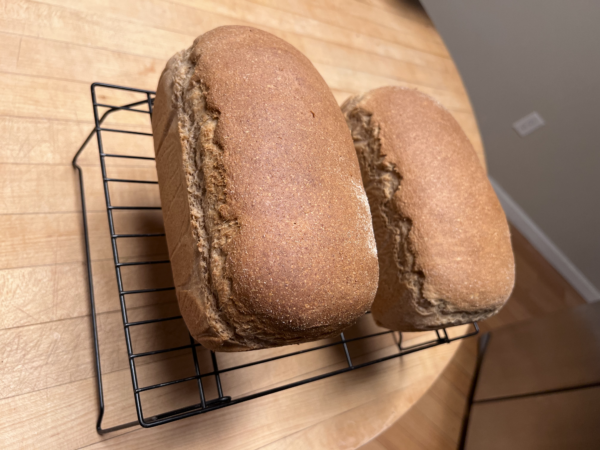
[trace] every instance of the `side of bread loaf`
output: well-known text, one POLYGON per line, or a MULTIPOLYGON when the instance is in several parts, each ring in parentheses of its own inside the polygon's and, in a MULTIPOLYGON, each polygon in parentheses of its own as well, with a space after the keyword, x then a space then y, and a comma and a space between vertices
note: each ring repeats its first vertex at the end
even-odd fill
POLYGON ((185 321, 193 337, 211 350, 235 351, 298 343, 332 336, 353 323, 370 308, 377 287, 378 267, 370 214, 352 141, 342 114, 325 82, 307 59, 292 46, 267 33, 252 28, 232 26, 218 28, 199 37, 190 49, 180 52, 169 61, 159 83, 153 117, 156 160, 166 233, 178 301, 185 321))
POLYGON ((514 283, 514 263, 508 226, 504 213, 470 142, 452 115, 434 100, 414 90, 392 87, 384 87, 347 100, 342 108, 351 129, 373 218, 380 268, 380 282, 372 310, 375 320, 384 327, 399 330, 413 331, 433 329, 485 319, 499 310, 510 294, 514 283))

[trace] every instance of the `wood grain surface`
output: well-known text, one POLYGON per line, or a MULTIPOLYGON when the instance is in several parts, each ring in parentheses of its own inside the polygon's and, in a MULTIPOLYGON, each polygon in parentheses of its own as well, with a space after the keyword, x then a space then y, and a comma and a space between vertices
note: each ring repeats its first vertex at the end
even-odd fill
MULTIPOLYGON (((160 448, 356 448, 385 429, 415 404, 452 358, 459 344, 451 344, 224 409, 149 430, 138 427, 103 436, 96 434, 97 400, 77 175, 69 161, 93 125, 89 87, 95 81, 154 89, 167 59, 207 30, 226 24, 251 25, 272 33, 293 44, 313 62, 340 103, 350 95, 384 85, 411 86, 435 97, 450 110, 470 137, 483 163, 483 149, 473 113, 458 73, 440 37, 419 5, 411 1, 367 0, 2 0, 0 15, 0 343, 0 448, 78 448, 87 447, 160 448)), ((84 167, 106 402, 105 427, 136 419, 104 203, 97 149, 93 141, 80 160, 84 167)), ((227 382, 235 396, 342 365, 342 354, 325 352, 262 372, 256 368, 243 382, 231 376, 227 382)), ((147 384, 190 372, 189 356, 182 353, 168 359, 155 357, 139 363, 140 375, 147 384)), ((178 313, 172 293, 133 295, 127 302, 134 320, 178 313)), ((142 348, 172 345, 186 338, 179 322, 136 333, 133 344, 142 348)), ((168 265, 127 269, 126 289, 168 286, 171 282, 168 265)), ((120 212, 115 221, 130 232, 158 232, 162 227, 160 211, 120 212)), ((125 240, 118 244, 123 260, 165 257, 165 240, 158 238, 140 242, 125 240)), ((157 205, 157 186, 122 186, 113 194, 114 204, 157 205)), ((110 163, 110 176, 155 179, 154 164, 118 160, 110 163)), ((152 155, 152 139, 115 135, 105 145, 140 155, 152 155)), ((189 401, 191 389, 183 384, 148 402, 148 413, 189 401)), ((148 132, 147 118, 115 113, 109 125, 148 132)), ((395 342, 382 339, 372 346, 358 346, 354 351, 358 359, 392 352, 395 342)), ((225 355, 222 360, 252 358, 258 355, 225 355)), ((125 103, 132 98, 125 94, 114 100, 125 103)), ((263 354, 276 354, 282 350, 267 350, 263 354)))

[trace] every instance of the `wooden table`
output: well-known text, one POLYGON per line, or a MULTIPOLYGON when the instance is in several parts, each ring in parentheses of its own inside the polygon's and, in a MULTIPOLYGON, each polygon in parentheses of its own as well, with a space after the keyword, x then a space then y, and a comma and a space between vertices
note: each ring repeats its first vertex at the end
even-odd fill
MULTIPOLYGON (((446 345, 224 409, 148 430, 136 427, 100 437, 96 432, 97 399, 78 184, 70 159, 94 124, 88 88, 94 80, 154 90, 165 61, 175 52, 190 45, 195 36, 223 24, 250 24, 283 38, 305 53, 328 83, 340 103, 350 95, 384 85, 412 86, 433 96, 446 106, 461 124, 483 159, 482 145, 469 101, 451 58, 428 18, 413 2, 386 0, 125 0, 4 0, 0 16, 0 333, 0 448, 144 447, 149 448, 355 448, 388 427, 413 405, 441 372, 456 350, 456 344, 446 345)), ((81 157, 85 172, 107 409, 105 427, 135 419, 131 388, 96 149, 91 148, 81 157)), ((157 311, 166 315, 177 311, 172 296, 140 296, 130 305, 141 319, 157 311)), ((164 242, 124 245, 126 257, 159 256, 164 252, 164 242)), ((109 170, 147 179, 155 177, 153 165, 121 162, 109 170)), ((168 283, 171 275, 165 271, 132 273, 132 284, 168 283)), ((135 337, 140 344, 176 339, 181 329, 166 329, 135 337)), ((273 380, 255 372, 252 385, 263 387, 290 377, 284 364, 273 380)), ((157 198, 157 191, 125 192, 118 198, 153 203, 157 198)), ((123 139, 114 145, 129 146, 135 151, 152 152, 151 142, 136 143, 123 139)), ((374 348, 363 349, 364 357, 389 350, 394 342, 382 342, 374 348)), ((315 362, 323 366, 337 362, 329 354, 315 362)), ((143 223, 151 229, 161 220, 145 216, 143 223)), ((147 131, 146 122, 132 122, 127 125, 147 131)), ((170 366, 175 373, 181 366, 176 358, 170 366)))

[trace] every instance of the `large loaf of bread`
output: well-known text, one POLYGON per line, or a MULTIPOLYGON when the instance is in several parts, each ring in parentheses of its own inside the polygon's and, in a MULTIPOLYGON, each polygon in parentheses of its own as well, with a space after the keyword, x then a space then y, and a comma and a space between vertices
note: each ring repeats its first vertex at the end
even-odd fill
POLYGON ((452 115, 434 100, 416 91, 394 87, 385 87, 348 100, 342 107, 352 132, 373 216, 380 268, 380 282, 372 310, 375 320, 382 326, 393 329, 411 331, 434 329, 484 319, 498 311, 507 299, 513 287, 515 271, 508 225, 501 206, 470 142, 452 115))
POLYGON ((327 85, 306 57, 284 41, 251 27, 220 27, 197 38, 192 47, 175 55, 168 63, 159 81, 152 121, 161 200, 170 259, 181 313, 193 337, 207 348, 220 351, 238 351, 298 343, 333 336, 352 324, 370 308, 377 287, 378 263, 370 213, 351 136, 341 112, 327 85))

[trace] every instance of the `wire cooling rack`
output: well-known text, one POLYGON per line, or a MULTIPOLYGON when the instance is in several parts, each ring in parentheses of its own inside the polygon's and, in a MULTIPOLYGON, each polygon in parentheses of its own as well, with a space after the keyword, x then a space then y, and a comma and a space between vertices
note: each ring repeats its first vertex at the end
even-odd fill
MULTIPOLYGON (((119 256, 118 242, 126 240, 140 240, 165 237, 165 233, 120 233, 115 223, 115 214, 119 211, 160 210, 160 206, 116 206, 111 201, 111 189, 118 185, 157 184, 157 181, 108 177, 107 160, 119 158, 153 161, 153 157, 123 153, 123 147, 109 152, 105 151, 104 137, 110 133, 123 133, 136 136, 153 136, 149 133, 123 127, 103 127, 105 120, 113 113, 145 115, 151 117, 155 92, 151 91, 94 82, 91 87, 91 93, 95 124, 94 128, 75 155, 73 165, 78 171, 80 187, 91 310, 99 403, 97 431, 102 434, 137 425, 152 427, 253 399, 419 351, 477 334, 479 330, 477 323, 473 323, 473 331, 450 337, 445 328, 431 333, 431 339, 419 340, 418 344, 403 347, 401 333, 385 330, 349 337, 341 333, 338 340, 320 341, 298 350, 250 361, 240 354, 230 355, 227 368, 219 368, 219 361, 222 357, 202 347, 189 336, 186 344, 134 353, 132 330, 165 322, 180 321, 180 327, 186 328, 179 315, 130 321, 126 299, 138 294, 173 291, 174 287, 166 287, 128 290, 124 288, 123 270, 127 267, 169 264, 167 259, 150 259, 126 261, 119 256), (102 428, 105 407, 98 334, 97 315, 92 274, 92 263, 83 171, 77 160, 95 135, 97 139, 110 236, 115 269, 127 351, 137 415, 138 420, 107 428, 102 428), (263 365, 265 375, 269 372, 265 364, 286 358, 298 358, 305 354, 331 348, 343 349, 342 366, 334 364, 330 367, 340 367, 306 378, 302 378, 274 387, 236 396, 228 396, 221 377, 234 371, 242 374, 253 366, 263 365), (193 362, 193 374, 158 383, 142 385, 139 380, 139 368, 135 363, 147 357, 167 357, 171 354, 183 352, 190 351, 193 362), (143 411, 143 394, 187 382, 194 382, 197 395, 188 406, 172 409, 146 416, 143 411), (364 361, 364 357, 353 359, 348 345, 385 335, 393 335, 397 350, 378 358, 364 361), (124 94, 141 99, 118 106, 97 99, 111 98, 111 94, 124 94), (206 385, 210 381, 212 394, 208 395, 206 385), (231 357, 239 358, 238 363, 231 364, 231 357), (208 363, 201 368, 200 359, 208 363)), ((284 351, 291 350, 292 346, 284 347, 284 351)))

